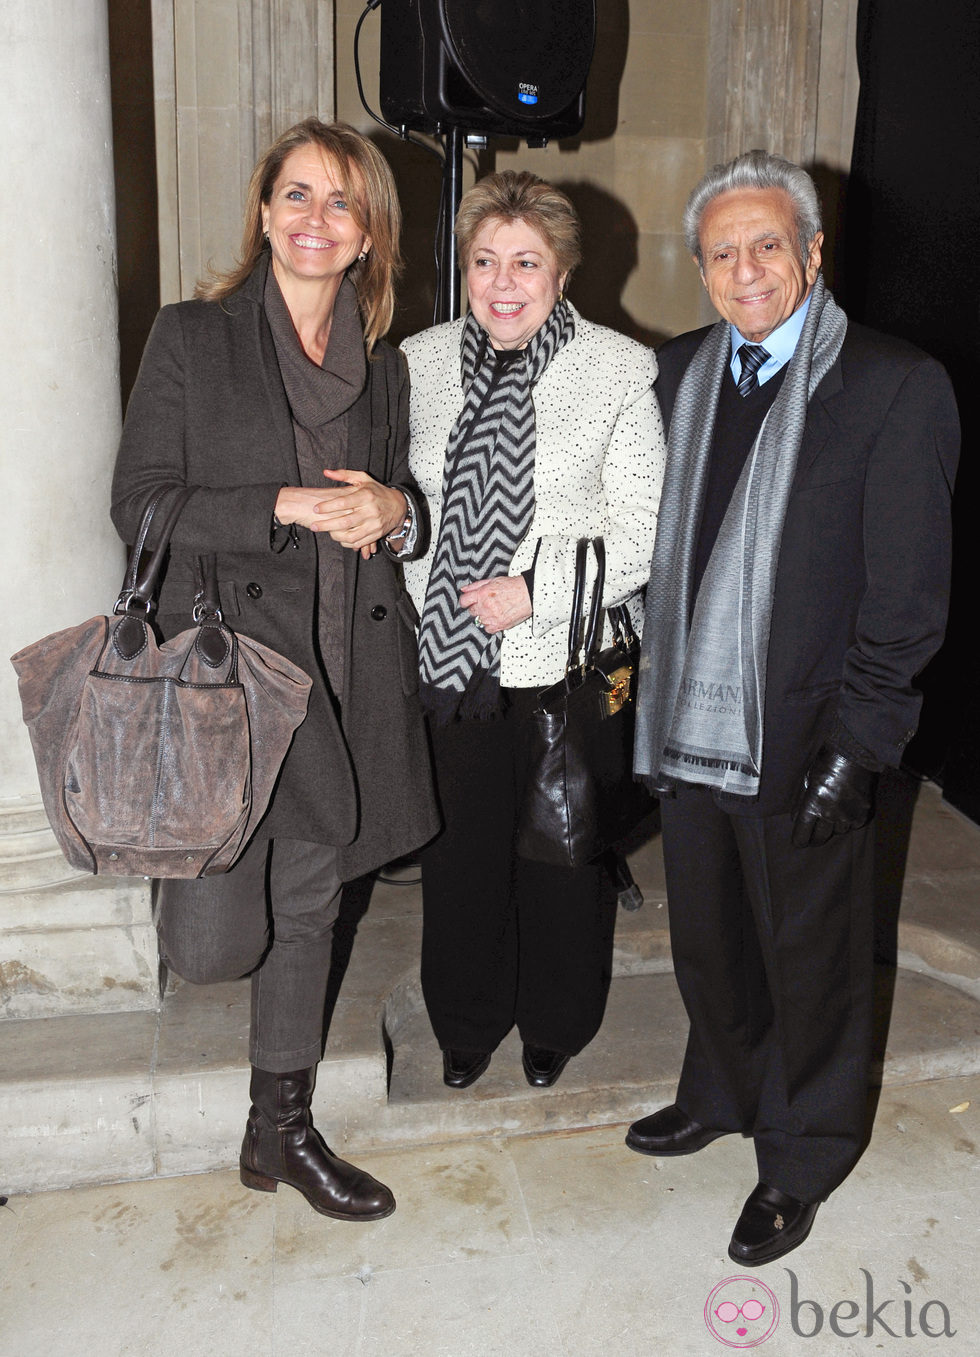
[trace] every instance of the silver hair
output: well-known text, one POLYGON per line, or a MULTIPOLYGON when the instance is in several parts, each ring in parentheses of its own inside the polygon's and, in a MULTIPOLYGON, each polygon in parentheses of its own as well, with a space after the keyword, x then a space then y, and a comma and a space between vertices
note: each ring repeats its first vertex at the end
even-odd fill
POLYGON ((691 193, 683 212, 683 228, 686 246, 703 270, 703 259, 699 235, 702 217, 710 202, 719 195, 733 190, 754 189, 780 189, 787 193, 792 201, 801 257, 805 268, 811 243, 822 228, 820 203, 813 180, 805 170, 783 158, 755 148, 724 164, 717 165, 704 176, 691 193))

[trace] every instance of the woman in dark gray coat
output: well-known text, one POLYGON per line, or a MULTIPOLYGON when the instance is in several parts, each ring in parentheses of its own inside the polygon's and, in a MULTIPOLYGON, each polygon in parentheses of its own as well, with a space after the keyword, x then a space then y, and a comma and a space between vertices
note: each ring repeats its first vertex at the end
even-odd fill
POLYGON ((251 1107, 240 1160, 244 1185, 273 1192, 281 1181, 300 1189, 317 1212, 342 1219, 379 1219, 395 1209, 390 1189, 332 1154, 311 1124, 310 1104, 321 1047, 325 992, 341 884, 417 847, 437 830, 419 705, 414 615, 397 562, 425 549, 424 510, 407 470, 408 396, 404 361, 382 338, 392 316, 400 215, 389 166, 373 146, 352 129, 308 119, 281 136, 252 173, 240 266, 198 288, 197 300, 163 308, 154 325, 128 411, 113 484, 112 518, 123 539, 132 541, 144 506, 160 487, 180 483, 196 487, 173 532, 170 562, 160 595, 158 624, 165 638, 187 627, 202 554, 216 554, 222 611, 230 625, 297 662, 313 679, 308 714, 293 740, 260 831, 227 875, 161 883, 158 922, 164 959, 177 974, 201 984, 252 974, 251 1107))

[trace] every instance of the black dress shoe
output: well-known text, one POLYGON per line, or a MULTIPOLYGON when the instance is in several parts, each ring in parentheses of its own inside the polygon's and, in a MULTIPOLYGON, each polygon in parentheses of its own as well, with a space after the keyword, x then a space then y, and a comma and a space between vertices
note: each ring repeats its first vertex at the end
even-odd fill
POLYGON ((474 1083, 488 1068, 492 1053, 486 1052, 473 1052, 445 1049, 443 1053, 444 1082, 447 1086, 458 1089, 463 1089, 474 1083))
POLYGON ((523 1069, 527 1082, 533 1087, 551 1087, 558 1079, 570 1059, 570 1055, 525 1043, 523 1047, 522 1062, 523 1069))
POLYGON ((758 1266, 777 1259, 795 1248, 807 1238, 820 1203, 805 1203, 760 1182, 747 1199, 733 1233, 728 1252, 732 1260, 746 1266, 758 1266))
POLYGON ((705 1127, 691 1119, 675 1103, 633 1123, 626 1136, 626 1144, 632 1149, 640 1153, 659 1156, 679 1156, 695 1153, 716 1139, 732 1132, 705 1127))

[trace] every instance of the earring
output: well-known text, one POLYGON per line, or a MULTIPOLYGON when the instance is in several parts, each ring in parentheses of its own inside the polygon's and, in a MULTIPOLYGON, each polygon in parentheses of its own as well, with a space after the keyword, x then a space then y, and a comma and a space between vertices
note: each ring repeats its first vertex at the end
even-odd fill
POLYGON ((357 257, 357 263, 363 263, 367 258, 367 252, 361 252, 357 257))

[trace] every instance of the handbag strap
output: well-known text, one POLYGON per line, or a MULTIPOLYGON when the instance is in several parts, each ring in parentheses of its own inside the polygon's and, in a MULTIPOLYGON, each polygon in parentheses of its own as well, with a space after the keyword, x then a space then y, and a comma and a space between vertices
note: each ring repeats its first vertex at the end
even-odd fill
MULTIPOLYGON (((576 562, 566 675, 576 672, 581 667, 583 674, 593 668, 601 648, 606 556, 603 537, 599 536, 591 540, 585 537, 579 539, 576 546, 576 562), (583 608, 586 589, 586 571, 589 545, 596 556, 596 576, 593 584, 588 614, 585 620, 581 665, 579 655, 583 608)), ((638 648, 639 643, 628 608, 623 602, 605 610, 612 628, 614 643, 626 653, 631 653, 638 648)))
POLYGON ((193 620, 198 626, 196 649, 205 664, 214 669, 223 665, 231 652, 229 681, 237 683, 238 644, 237 637, 224 622, 221 610, 216 555, 212 553, 198 558, 198 590, 194 599, 193 620))
POLYGON ((577 540, 575 571, 566 668, 566 675, 581 669, 587 670, 593 666, 600 647, 602 631, 602 599, 605 581, 605 556, 604 541, 601 536, 593 539, 583 537, 577 540), (583 627, 583 616, 588 555, 590 545, 596 557, 596 574, 591 593, 589 608, 583 627))
MULTIPOLYGON (((128 563, 122 590, 112 611, 121 618, 113 627, 113 646, 122 659, 130 660, 140 654, 146 644, 147 618, 154 605, 158 580, 174 527, 195 487, 172 486, 154 495, 144 511, 128 563), (150 530, 155 521, 157 526, 156 544, 142 570, 140 564, 150 530)), ((205 664, 214 669, 221 667, 231 654, 229 682, 237 682, 238 639, 223 626, 219 605, 215 556, 202 557, 204 583, 194 609, 194 620, 198 623, 197 650, 205 664)))
POLYGON ((220 602, 220 591, 218 581, 216 556, 212 554, 199 556, 197 561, 198 587, 194 600, 193 617, 195 622, 200 623, 206 621, 222 621, 220 602))
POLYGON ((144 511, 129 559, 122 589, 113 610, 115 615, 146 616, 152 609, 158 580, 176 521, 195 488, 184 486, 172 486, 161 491, 152 498, 144 511), (157 542, 141 571, 140 562, 153 521, 157 523, 157 542))
POLYGON ((566 675, 579 668, 579 642, 585 586, 586 568, 589 538, 583 537, 577 540, 575 571, 571 612, 568 637, 568 653, 566 667, 566 675))
POLYGON ((601 645, 602 629, 602 599, 604 591, 606 558, 603 538, 599 536, 591 540, 596 560, 596 576, 594 581, 589 616, 587 621, 584 648, 584 665, 587 670, 593 667, 601 645))
POLYGON ((632 652, 638 647, 639 643, 628 608, 623 604, 614 605, 606 611, 613 631, 613 638, 618 647, 627 652, 632 652))

